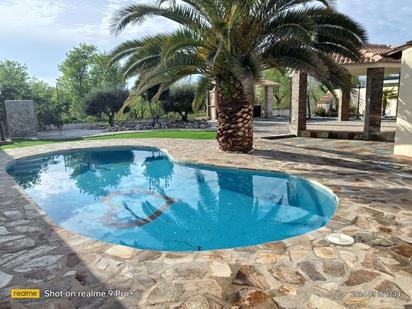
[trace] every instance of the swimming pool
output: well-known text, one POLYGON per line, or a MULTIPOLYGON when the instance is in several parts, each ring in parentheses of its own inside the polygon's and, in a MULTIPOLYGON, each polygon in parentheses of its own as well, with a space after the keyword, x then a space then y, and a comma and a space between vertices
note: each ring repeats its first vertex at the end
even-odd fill
POLYGON ((327 224, 337 208, 337 198, 330 190, 323 186, 302 178, 279 173, 244 170, 174 162, 161 150, 148 148, 108 148, 102 149, 76 150, 33 157, 18 160, 8 167, 8 172, 27 193, 49 216, 55 223, 70 231, 96 239, 142 249, 169 251, 198 251, 242 247, 280 240, 313 231, 327 224))

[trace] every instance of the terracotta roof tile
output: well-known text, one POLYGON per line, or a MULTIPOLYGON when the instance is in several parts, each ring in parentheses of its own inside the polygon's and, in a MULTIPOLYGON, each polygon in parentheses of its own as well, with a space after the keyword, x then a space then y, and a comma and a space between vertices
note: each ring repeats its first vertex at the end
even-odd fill
POLYGON ((370 63, 397 63, 401 60, 384 55, 394 50, 394 48, 387 45, 367 44, 360 50, 361 56, 360 61, 355 62, 349 58, 336 54, 334 55, 335 61, 339 64, 346 64, 365 63, 363 64, 370 63))
POLYGON ((260 83, 261 86, 275 86, 273 87, 279 86, 279 83, 273 81, 267 80, 261 80, 260 83))

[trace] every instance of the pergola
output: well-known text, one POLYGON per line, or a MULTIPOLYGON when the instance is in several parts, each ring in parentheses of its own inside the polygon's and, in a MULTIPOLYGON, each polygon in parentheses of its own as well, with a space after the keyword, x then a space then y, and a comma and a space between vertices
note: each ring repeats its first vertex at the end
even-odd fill
MULTIPOLYGON (((395 48, 385 45, 377 45, 369 44, 364 46, 361 50, 361 59, 356 62, 348 58, 339 55, 335 55, 335 61, 347 69, 348 73, 348 81, 354 76, 366 76, 366 94, 363 139, 378 139, 381 129, 382 99, 385 75, 394 74, 400 74, 401 66, 402 50, 412 44, 409 43, 395 48)), ((292 78, 292 89, 291 132, 300 137, 306 130, 306 114, 308 78, 307 73, 301 72, 294 72, 292 78)), ((338 115, 339 121, 348 121, 350 108, 351 89, 342 89, 342 94, 339 104, 338 115)))

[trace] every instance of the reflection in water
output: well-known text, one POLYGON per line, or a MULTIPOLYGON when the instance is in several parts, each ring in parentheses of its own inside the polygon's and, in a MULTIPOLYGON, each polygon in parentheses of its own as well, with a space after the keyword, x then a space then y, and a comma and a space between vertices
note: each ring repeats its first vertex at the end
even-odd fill
POLYGON ((56 156, 52 156, 48 155, 50 156, 39 157, 27 159, 23 161, 19 161, 19 164, 14 165, 9 169, 9 173, 11 173, 16 176, 15 180, 23 189, 27 189, 35 186, 39 184, 41 174, 46 171, 49 166, 57 163, 56 156))
POLYGON ((240 247, 283 239, 308 232, 326 224, 335 211, 336 199, 331 193, 301 178, 277 174, 173 163, 161 151, 143 150, 101 150, 72 152, 19 161, 8 171, 26 191, 49 215, 54 221, 70 231, 110 242, 141 248, 174 251, 192 251, 240 247))
POLYGON ((134 155, 132 151, 128 150, 119 150, 114 153, 112 152, 102 151, 91 151, 87 152, 71 153, 63 155, 66 168, 73 169, 70 176, 82 193, 88 194, 97 198, 107 195, 109 193, 109 189, 118 186, 123 178, 130 175, 130 166, 134 160, 134 155))
POLYGON ((144 160, 143 165, 145 168, 143 174, 146 178, 149 184, 149 189, 153 189, 162 190, 168 187, 173 174, 173 163, 164 155, 160 152, 156 152, 152 151, 151 156, 146 157, 144 160))

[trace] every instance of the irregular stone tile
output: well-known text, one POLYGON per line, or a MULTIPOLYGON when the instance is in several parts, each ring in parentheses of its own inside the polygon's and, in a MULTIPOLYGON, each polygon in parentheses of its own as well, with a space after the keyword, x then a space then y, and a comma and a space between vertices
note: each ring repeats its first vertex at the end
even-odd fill
POLYGON ((278 291, 284 295, 289 295, 296 296, 297 294, 297 289, 291 286, 286 285, 282 285, 279 289, 278 291))
POLYGON ((192 254, 179 255, 175 255, 168 253, 170 254, 166 254, 164 259, 163 261, 168 264, 185 263, 193 261, 194 257, 192 254))
POLYGON ((59 265, 49 265, 51 266, 33 269, 30 271, 24 274, 24 278, 25 278, 27 282, 38 284, 44 282, 54 279, 58 274, 58 273, 61 268, 59 265))
POLYGON ((238 292, 236 300, 234 304, 240 308, 249 308, 270 309, 275 309, 279 308, 272 298, 269 294, 255 289, 249 288, 243 288, 238 292))
POLYGON ((156 260, 160 258, 162 254, 158 251, 148 251, 144 250, 146 251, 138 251, 137 253, 137 257, 140 262, 151 261, 152 261, 156 260))
POLYGON ((270 286, 269 286, 264 277, 259 271, 257 271, 255 267, 248 265, 242 265, 239 269, 235 276, 235 281, 234 281, 236 284, 247 285, 255 287, 264 290, 269 289, 270 286))
POLYGON ((373 268, 384 273, 391 275, 393 274, 393 271, 389 268, 376 256, 372 254, 366 254, 364 260, 362 263, 362 265, 368 268, 373 268))
POLYGON ((306 261, 302 262, 299 262, 298 265, 299 267, 311 280, 316 281, 326 281, 326 279, 321 273, 317 271, 315 265, 310 261, 306 261))
POLYGON ((133 256, 135 251, 133 248, 125 246, 120 245, 116 245, 106 250, 105 253, 109 255, 123 259, 131 259, 133 256))
POLYGON ((354 268, 357 261, 357 257, 354 253, 347 251, 341 250, 339 253, 340 258, 344 261, 346 262, 349 267, 354 268))
POLYGON ((14 230, 16 230, 21 233, 28 233, 37 232, 41 231, 41 228, 33 226, 18 226, 14 228, 16 229, 14 230))
POLYGON ((178 309, 209 309, 210 307, 210 305, 208 300, 206 297, 199 295, 198 295, 187 301, 178 307, 178 309))
POLYGON ((362 250, 369 250, 371 247, 368 245, 361 243, 355 243, 353 246, 358 248, 362 250))
POLYGON ((138 281, 141 284, 147 289, 149 289, 155 285, 157 283, 156 280, 155 280, 148 275, 143 276, 141 275, 140 274, 138 281))
POLYGON ((296 249, 292 247, 293 248, 289 248, 289 257, 292 262, 298 261, 299 260, 311 252, 309 250, 296 248, 296 249))
POLYGON ((327 283, 322 283, 318 285, 317 289, 320 291, 325 290, 325 293, 328 293, 332 291, 335 291, 339 290, 339 283, 335 282, 325 282, 327 283))
POLYGON ((210 266, 211 270, 211 276, 214 277, 231 277, 232 273, 231 269, 227 263, 222 263, 215 261, 213 261, 210 266))
POLYGON ((57 299, 59 300, 54 300, 48 301, 44 303, 44 309, 73 309, 77 308, 75 306, 70 300, 62 298, 57 299))
POLYGON ((69 271, 63 275, 63 277, 67 277, 74 276, 76 275, 76 271, 72 270, 74 271, 69 271))
POLYGON ((277 242, 275 242, 263 244, 262 247, 266 248, 264 249, 272 250, 277 252, 282 253, 286 250, 286 245, 281 241, 277 242))
POLYGON ((25 235, 12 235, 8 236, 1 236, 0 239, 0 244, 11 241, 20 239, 25 237, 25 235))
POLYGON ((386 233, 392 233, 393 230, 392 229, 388 227, 380 226, 379 229, 381 232, 386 233))
POLYGON ((390 266, 399 265, 400 263, 396 260, 392 258, 388 257, 380 257, 380 258, 385 264, 390 266))
POLYGON ((384 280, 384 281, 379 284, 379 285, 375 287, 375 289, 383 293, 389 293, 389 296, 392 297, 397 298, 392 292, 399 293, 400 297, 399 298, 405 301, 409 301, 411 300, 409 296, 397 285, 395 283, 388 280, 384 280))
POLYGON ((14 241, 10 241, 6 243, 0 244, 0 249, 2 250, 11 252, 24 249, 31 247, 32 247, 35 245, 35 241, 32 239, 27 237, 25 238, 18 238, 20 239, 14 241))
POLYGON ((329 299, 312 294, 306 304, 308 308, 315 309, 345 309, 347 308, 329 299))
POLYGON ((283 283, 288 283, 298 285, 303 285, 306 281, 302 275, 298 272, 288 267, 282 266, 277 266, 273 268, 272 268, 270 272, 272 273, 275 278, 283 283))
POLYGON ((168 281, 174 280, 181 279, 189 280, 202 279, 207 272, 207 268, 203 267, 204 265, 200 264, 190 263, 178 263, 167 269, 161 274, 163 278, 168 281))
POLYGON ((5 210, 4 215, 10 219, 14 220, 18 220, 22 218, 22 214, 18 211, 6 211, 5 210))
POLYGON ((276 263, 280 260, 282 256, 276 253, 264 252, 258 252, 257 257, 257 258, 260 263, 267 264, 272 264, 276 263))
POLYGON ((349 307, 346 308, 371 308, 370 304, 371 300, 371 298, 365 297, 348 297, 343 300, 343 304, 349 307))
POLYGON ((388 247, 394 245, 394 241, 390 240, 392 239, 384 238, 377 238, 373 240, 372 239, 371 245, 373 245, 375 247, 388 247))
POLYGON ((230 261, 232 256, 230 252, 226 251, 211 251, 209 252, 202 252, 200 253, 201 255, 206 257, 210 260, 221 261, 226 261, 226 262, 230 261))
POLYGON ((374 233, 366 232, 356 232, 353 236, 354 240, 357 242, 363 243, 365 244, 370 242, 376 238, 376 236, 374 233))
POLYGON ((17 272, 23 273, 31 271, 36 268, 48 266, 53 264, 59 260, 62 256, 63 255, 47 255, 45 256, 39 257, 22 264, 22 265, 13 269, 16 273, 17 272))
POLYGON ((10 275, 1 271, 0 272, 0 288, 3 288, 9 284, 13 278, 13 275, 10 275))
POLYGON ((330 247, 315 247, 313 249, 316 255, 321 258, 328 259, 333 259, 337 257, 335 248, 330 247))
POLYGON ((103 257, 96 263, 96 267, 101 270, 103 271, 110 270, 107 268, 115 269, 120 265, 123 263, 114 260, 107 257, 103 257))
POLYGON ((410 259, 412 256, 412 246, 404 244, 403 245, 399 245, 392 248, 392 252, 393 251, 401 255, 402 256, 410 259))
POLYGON ((66 257, 66 266, 70 267, 74 267, 76 265, 81 261, 77 254, 73 252, 70 252, 66 257))
POLYGON ((345 265, 344 263, 339 261, 340 260, 325 260, 323 263, 323 272, 329 275, 336 277, 343 277, 345 274, 345 265))
MULTIPOLYGON (((165 270, 171 267, 171 265, 175 266, 175 265, 180 263, 175 263, 175 264, 168 262, 165 263, 164 261, 152 261, 144 263, 144 266, 147 272, 151 275, 158 275, 162 274, 165 270)), ((190 263, 190 261, 186 262, 185 260, 183 263, 190 263)))
POLYGON ((16 221, 12 221, 6 224, 6 226, 10 227, 14 227, 19 225, 28 224, 31 222, 28 220, 14 220, 16 221))
POLYGON ((208 294, 207 295, 216 297, 217 298, 222 299, 225 295, 223 291, 221 286, 218 284, 216 280, 210 279, 203 279, 201 280, 197 280, 187 281, 187 284, 184 285, 185 295, 186 295, 190 296, 208 294))
POLYGON ((345 283, 345 285, 350 286, 354 286, 369 282, 373 280, 380 275, 377 273, 364 270, 358 270, 356 271, 352 271, 348 279, 345 283))
POLYGON ((42 255, 44 255, 52 250, 56 248, 55 246, 45 245, 37 247, 36 247, 30 250, 26 250, 11 254, 6 258, 2 259, 0 259, 0 265, 3 263, 7 262, 3 267, 11 268, 21 264, 30 260, 37 256, 42 255))
POLYGON ((4 227, 0 226, 0 235, 5 235, 9 233, 8 230, 4 227))
POLYGON ((357 226, 363 229, 368 230, 375 230, 377 225, 377 222, 374 220, 368 217, 360 215, 358 215, 355 219, 353 223, 357 226))

